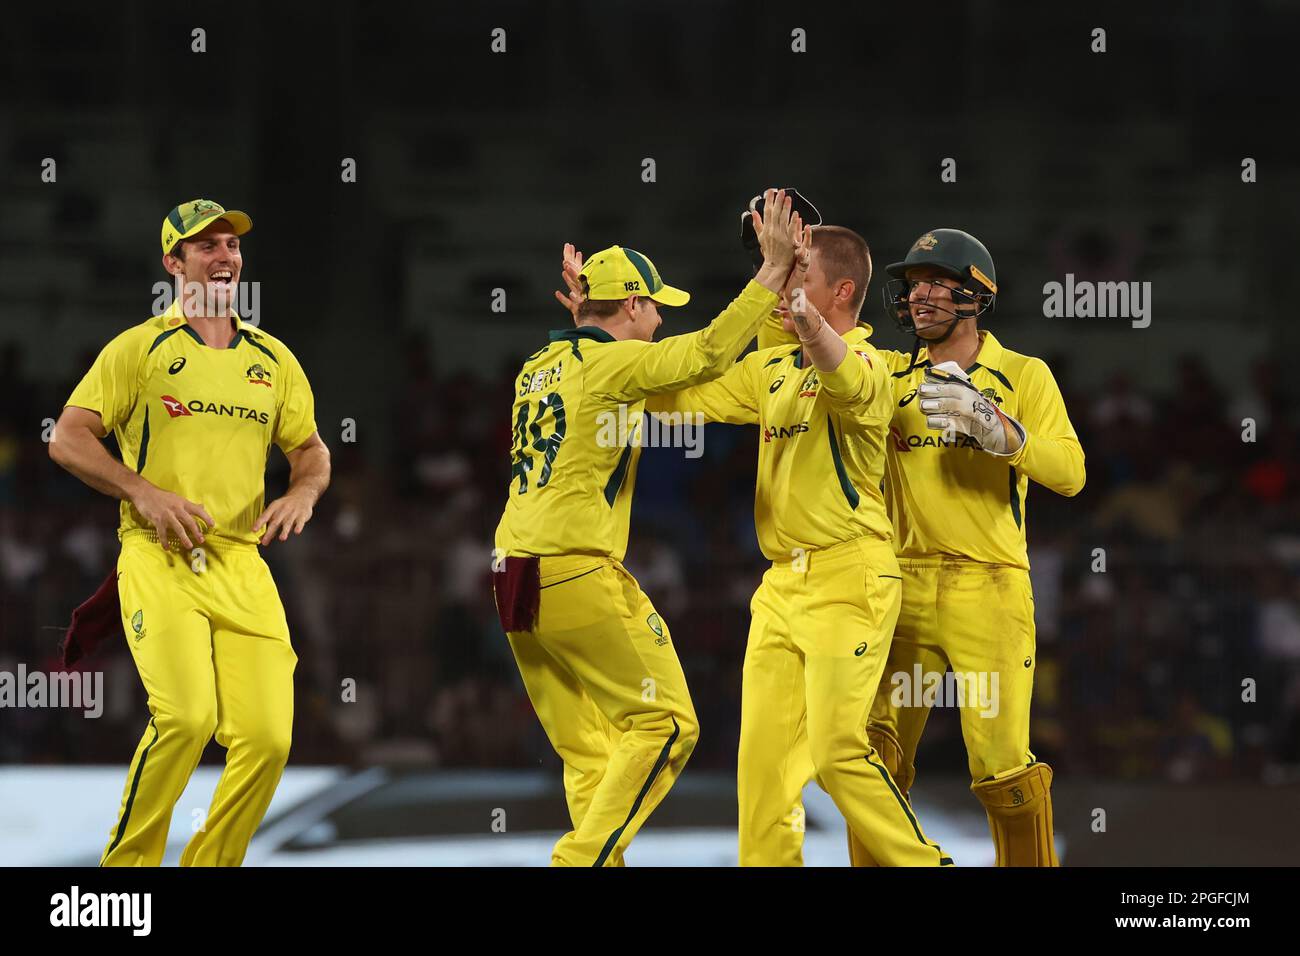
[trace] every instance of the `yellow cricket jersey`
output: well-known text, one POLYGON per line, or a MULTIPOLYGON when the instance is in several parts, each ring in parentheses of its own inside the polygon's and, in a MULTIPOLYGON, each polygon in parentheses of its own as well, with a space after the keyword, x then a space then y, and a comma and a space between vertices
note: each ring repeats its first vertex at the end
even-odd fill
POLYGON ((1027 439, 1014 455, 1000 458, 980 450, 965 435, 947 443, 939 431, 930 429, 915 397, 929 363, 925 347, 918 352, 916 366, 909 371, 910 354, 893 351, 882 352, 889 364, 895 400, 886 477, 886 487, 899 557, 921 557, 938 554, 962 555, 981 562, 1028 568, 1025 525, 1028 485, 1030 478, 1057 493, 1072 497, 1082 489, 1085 479, 1084 454, 1051 371, 1042 360, 1005 349, 989 331, 980 331, 981 346, 972 365, 965 370, 975 386, 1024 427, 1027 439))
POLYGON ((786 346, 752 352, 716 381, 653 399, 646 407, 653 412, 700 412, 709 421, 760 425, 762 431, 755 498, 755 523, 761 549, 769 560, 788 560, 800 550, 821 549, 867 535, 889 541, 891 530, 881 489, 888 426, 893 407, 889 370, 877 350, 867 342, 871 327, 859 325, 842 336, 850 348, 840 366, 831 373, 820 373, 807 362, 800 346, 786 346))
MULTIPOLYGON (((1051 371, 1042 360, 1005 349, 988 330, 980 330, 981 346, 973 365, 965 370, 975 385, 1025 428, 1028 437, 1021 449, 1009 457, 996 457, 976 448, 965 435, 948 444, 940 432, 929 428, 915 398, 929 363, 927 349, 921 348, 910 372, 911 353, 879 350, 890 371, 895 404, 890 430, 885 488, 898 556, 913 558, 949 553, 988 563, 1028 568, 1025 522, 1028 483, 1030 479, 1060 494, 1073 497, 1085 483, 1084 455, 1051 371)), ((772 316, 760 327, 759 348, 798 341, 782 328, 779 315, 772 316)))
MULTIPOLYGON (((291 452, 316 432, 313 395, 303 370, 291 352, 276 338, 240 320, 227 349, 208 348, 182 315, 179 300, 162 315, 128 329, 107 344, 65 404, 98 412, 106 428, 115 433, 125 464, 154 485, 204 506, 215 521, 217 538, 254 544, 260 539, 251 529, 264 507, 264 474, 271 443, 291 452)), ((155 530, 128 501, 122 501, 119 536, 131 529, 155 530)))
POLYGON ((512 471, 508 499, 494 538, 497 549, 508 556, 551 556, 575 554, 611 557, 620 561, 625 556, 645 401, 650 396, 704 382, 723 373, 753 338, 760 322, 776 304, 777 295, 752 280, 732 303, 705 329, 652 342, 616 339, 595 325, 550 333, 550 343, 527 358, 514 385, 513 419, 512 471))
POLYGON ((763 321, 757 334, 757 350, 762 350, 785 345, 799 345, 796 333, 785 331, 781 314, 777 311, 772 311, 763 321))

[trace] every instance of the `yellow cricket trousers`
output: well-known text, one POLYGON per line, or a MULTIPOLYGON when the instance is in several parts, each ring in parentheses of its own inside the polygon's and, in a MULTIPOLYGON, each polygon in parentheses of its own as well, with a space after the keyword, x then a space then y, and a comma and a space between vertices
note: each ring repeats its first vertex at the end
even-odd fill
POLYGON ((866 719, 883 671, 900 606, 901 583, 897 561, 888 541, 865 537, 771 565, 754 597, 743 675, 741 739, 738 758, 739 848, 741 865, 796 866, 802 864, 802 788, 814 774, 859 837, 880 860, 892 865, 938 866, 952 862, 929 840, 866 736, 866 719))
POLYGON ((540 602, 534 630, 507 634, 527 692, 551 743, 563 762, 565 790, 573 828, 554 845, 553 866, 619 866, 626 847, 678 778, 698 739, 698 722, 668 628, 632 576, 614 559, 585 556, 540 558, 540 602))
MULTIPOLYGON (((915 754, 944 672, 952 668, 951 688, 959 714, 973 787, 988 813, 999 866, 1059 866, 1053 843, 1050 791, 1051 769, 1037 762, 1029 747, 1029 720, 1035 662, 1034 605, 1029 575, 1025 569, 977 562, 963 557, 939 555, 922 559, 902 558, 903 602, 886 669, 869 717, 869 735, 893 749, 897 780, 906 794, 915 779, 915 754)), ((878 858, 849 832, 850 859, 855 866, 878 865, 878 858)))
POLYGON ((903 580, 903 602, 885 670, 870 716, 870 724, 890 732, 901 745, 907 781, 914 779, 914 756, 930 711, 924 693, 917 694, 917 674, 943 674, 949 667, 973 694, 964 691, 959 714, 972 782, 1017 772, 1036 760, 1029 748, 1029 721, 1035 663, 1034 604, 1028 571, 1019 568, 983 563, 951 555, 920 559, 899 559, 903 580), (990 702, 980 701, 979 688, 987 690, 990 702))
POLYGON ((151 718, 131 762, 117 824, 100 866, 157 866, 163 858, 172 812, 213 733, 228 753, 207 817, 196 821, 196 829, 181 857, 182 866, 238 866, 270 802, 288 757, 293 721, 293 675, 297 658, 291 646, 284 611, 270 572, 255 546, 225 543, 211 536, 193 553, 164 552, 151 532, 130 531, 125 534, 117 567, 119 595, 126 639, 147 693, 151 718))

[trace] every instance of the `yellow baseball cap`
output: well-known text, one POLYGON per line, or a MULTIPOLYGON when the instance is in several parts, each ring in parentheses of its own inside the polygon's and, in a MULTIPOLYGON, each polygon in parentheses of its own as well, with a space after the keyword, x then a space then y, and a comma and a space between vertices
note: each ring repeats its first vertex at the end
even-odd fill
POLYGON ((652 262, 645 256, 635 250, 614 245, 589 257, 580 274, 589 284, 588 298, 592 300, 620 300, 632 295, 642 295, 666 306, 681 306, 690 301, 690 294, 683 290, 664 284, 652 262))
POLYGON ((243 211, 225 209, 218 203, 204 199, 196 199, 179 205, 169 212, 162 223, 161 238, 162 250, 164 254, 170 253, 179 241, 195 235, 217 219, 223 218, 230 222, 236 235, 243 235, 252 229, 251 218, 243 211))

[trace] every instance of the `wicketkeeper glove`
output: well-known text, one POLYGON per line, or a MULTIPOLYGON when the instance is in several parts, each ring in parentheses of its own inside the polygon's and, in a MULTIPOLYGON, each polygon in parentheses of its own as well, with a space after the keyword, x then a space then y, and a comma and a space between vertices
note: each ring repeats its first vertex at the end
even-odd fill
MULTIPOLYGON (((763 266, 764 258, 752 221, 751 212, 762 210, 763 192, 750 199, 747 209, 741 214, 741 242, 750 258, 755 272, 763 266)), ((817 226, 822 224, 821 214, 813 204, 793 187, 784 187, 787 194, 791 199, 793 212, 798 213, 805 225, 817 226)))
POLYGON ((919 391, 919 408, 925 413, 928 428, 959 433, 972 438, 982 450, 997 456, 1009 456, 1019 449, 1026 439, 1025 429, 976 388, 962 369, 954 362, 945 362, 927 370, 919 391), (1020 440, 1013 444, 1013 432, 1020 440))

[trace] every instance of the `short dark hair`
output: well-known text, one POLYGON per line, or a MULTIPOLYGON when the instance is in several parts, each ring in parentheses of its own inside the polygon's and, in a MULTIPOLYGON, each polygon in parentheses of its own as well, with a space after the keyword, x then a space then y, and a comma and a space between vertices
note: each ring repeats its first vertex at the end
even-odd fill
POLYGON ((828 281, 833 283, 846 279, 853 280, 855 287, 850 307, 855 316, 860 313, 872 275, 872 262, 869 247, 865 239, 852 230, 841 226, 828 225, 813 227, 812 246, 817 251, 820 265, 828 281))
POLYGON ((589 285, 585 276, 580 276, 581 287, 584 298, 578 309, 577 320, 579 324, 596 320, 604 319, 614 316, 619 311, 624 299, 606 300, 594 300, 586 297, 589 293, 589 285))

